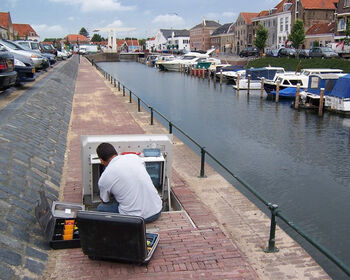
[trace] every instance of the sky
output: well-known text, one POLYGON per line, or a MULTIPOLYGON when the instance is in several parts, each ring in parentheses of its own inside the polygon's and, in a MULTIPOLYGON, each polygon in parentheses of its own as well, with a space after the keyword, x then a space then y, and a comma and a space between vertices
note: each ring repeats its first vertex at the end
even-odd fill
MULTIPOLYGON (((198 24, 204 19, 217 21, 221 24, 234 22, 240 12, 257 12, 272 8, 281 0, 163 0, 0 0, 0 12, 10 12, 13 23, 22 23, 30 24, 38 34, 41 40, 48 38, 62 38, 69 34, 78 34, 83 26, 92 37, 94 30, 111 27, 129 30, 116 32, 118 38, 130 37, 143 38, 153 37, 159 29, 189 29, 198 24)), ((98 32, 105 38, 108 33, 98 32)))

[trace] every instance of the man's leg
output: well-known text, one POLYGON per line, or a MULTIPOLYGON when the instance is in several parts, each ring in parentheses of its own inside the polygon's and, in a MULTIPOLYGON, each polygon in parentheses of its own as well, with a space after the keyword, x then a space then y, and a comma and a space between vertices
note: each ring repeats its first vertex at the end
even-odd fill
POLYGON ((150 218, 146 218, 145 221, 146 223, 150 223, 156 220, 160 217, 161 213, 161 210, 160 212, 154 215, 149 217, 150 218))
POLYGON ((97 207, 97 211, 104 212, 119 213, 119 208, 118 210, 119 203, 116 201, 112 201, 114 202, 104 203, 100 203, 97 207))

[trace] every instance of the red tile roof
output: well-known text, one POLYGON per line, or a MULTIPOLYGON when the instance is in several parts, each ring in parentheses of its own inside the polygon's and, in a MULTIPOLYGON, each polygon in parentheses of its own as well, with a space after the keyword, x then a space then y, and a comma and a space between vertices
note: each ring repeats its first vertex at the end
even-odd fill
POLYGON ((73 41, 77 42, 75 41, 84 42, 90 42, 90 39, 84 36, 85 35, 75 34, 70 34, 66 36, 65 39, 71 42, 73 41))
POLYGON ((0 26, 6 28, 4 29, 8 29, 9 27, 10 18, 10 14, 9 12, 5 13, 6 12, 0 12, 0 26))
POLYGON ((240 14, 242 15, 247 24, 251 24, 252 22, 252 18, 253 18, 257 17, 259 13, 253 13, 241 12, 240 14))
POLYGON ((305 9, 323 9, 334 10, 336 9, 335 4, 338 3, 338 0, 301 0, 302 4, 305 9))
POLYGON ((117 46, 121 46, 126 42, 128 46, 139 46, 139 44, 138 40, 127 40, 119 39, 121 40, 117 40, 117 46))
POLYGON ((314 35, 325 34, 334 33, 335 31, 335 22, 331 22, 333 23, 322 23, 316 24, 312 26, 307 30, 306 35, 314 35))
POLYGON ((268 15, 269 15, 269 11, 268 10, 264 10, 260 12, 257 17, 264 17, 268 15))
POLYGON ((39 37, 35 30, 28 24, 11 24, 13 25, 13 29, 18 32, 18 36, 22 37, 29 36, 34 36, 39 37))

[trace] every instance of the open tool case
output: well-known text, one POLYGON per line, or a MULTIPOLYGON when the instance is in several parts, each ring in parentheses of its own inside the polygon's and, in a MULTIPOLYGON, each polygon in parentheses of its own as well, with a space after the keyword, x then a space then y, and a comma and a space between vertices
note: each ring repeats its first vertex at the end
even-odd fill
POLYGON ((77 215, 77 222, 80 232, 81 246, 84 254, 88 255, 90 259, 97 259, 123 261, 141 264, 147 264, 153 256, 159 242, 159 234, 155 233, 146 233, 145 221, 142 217, 91 211, 79 211, 77 215))
POLYGON ((53 201, 51 206, 48 201, 44 191, 40 191, 40 201, 38 201, 35 210, 35 214, 38 221, 44 232, 45 238, 49 243, 50 247, 54 249, 77 248, 81 247, 80 245, 79 230, 76 225, 76 219, 77 211, 81 210, 85 210, 85 206, 80 204, 60 202, 53 201))

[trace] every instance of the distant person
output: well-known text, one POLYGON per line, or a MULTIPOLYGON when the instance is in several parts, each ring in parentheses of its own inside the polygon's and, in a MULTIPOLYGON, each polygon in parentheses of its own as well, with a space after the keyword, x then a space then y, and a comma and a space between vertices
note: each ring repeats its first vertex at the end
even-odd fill
POLYGON ((103 212, 110 212, 128 215, 140 216, 144 218, 146 223, 152 222, 160 217, 162 208, 162 201, 145 167, 145 164, 140 157, 134 154, 130 154, 118 156, 118 154, 114 147, 109 143, 102 143, 97 147, 96 151, 101 163, 105 168, 98 182, 100 193, 100 198, 102 202, 98 205, 97 210, 103 212))

